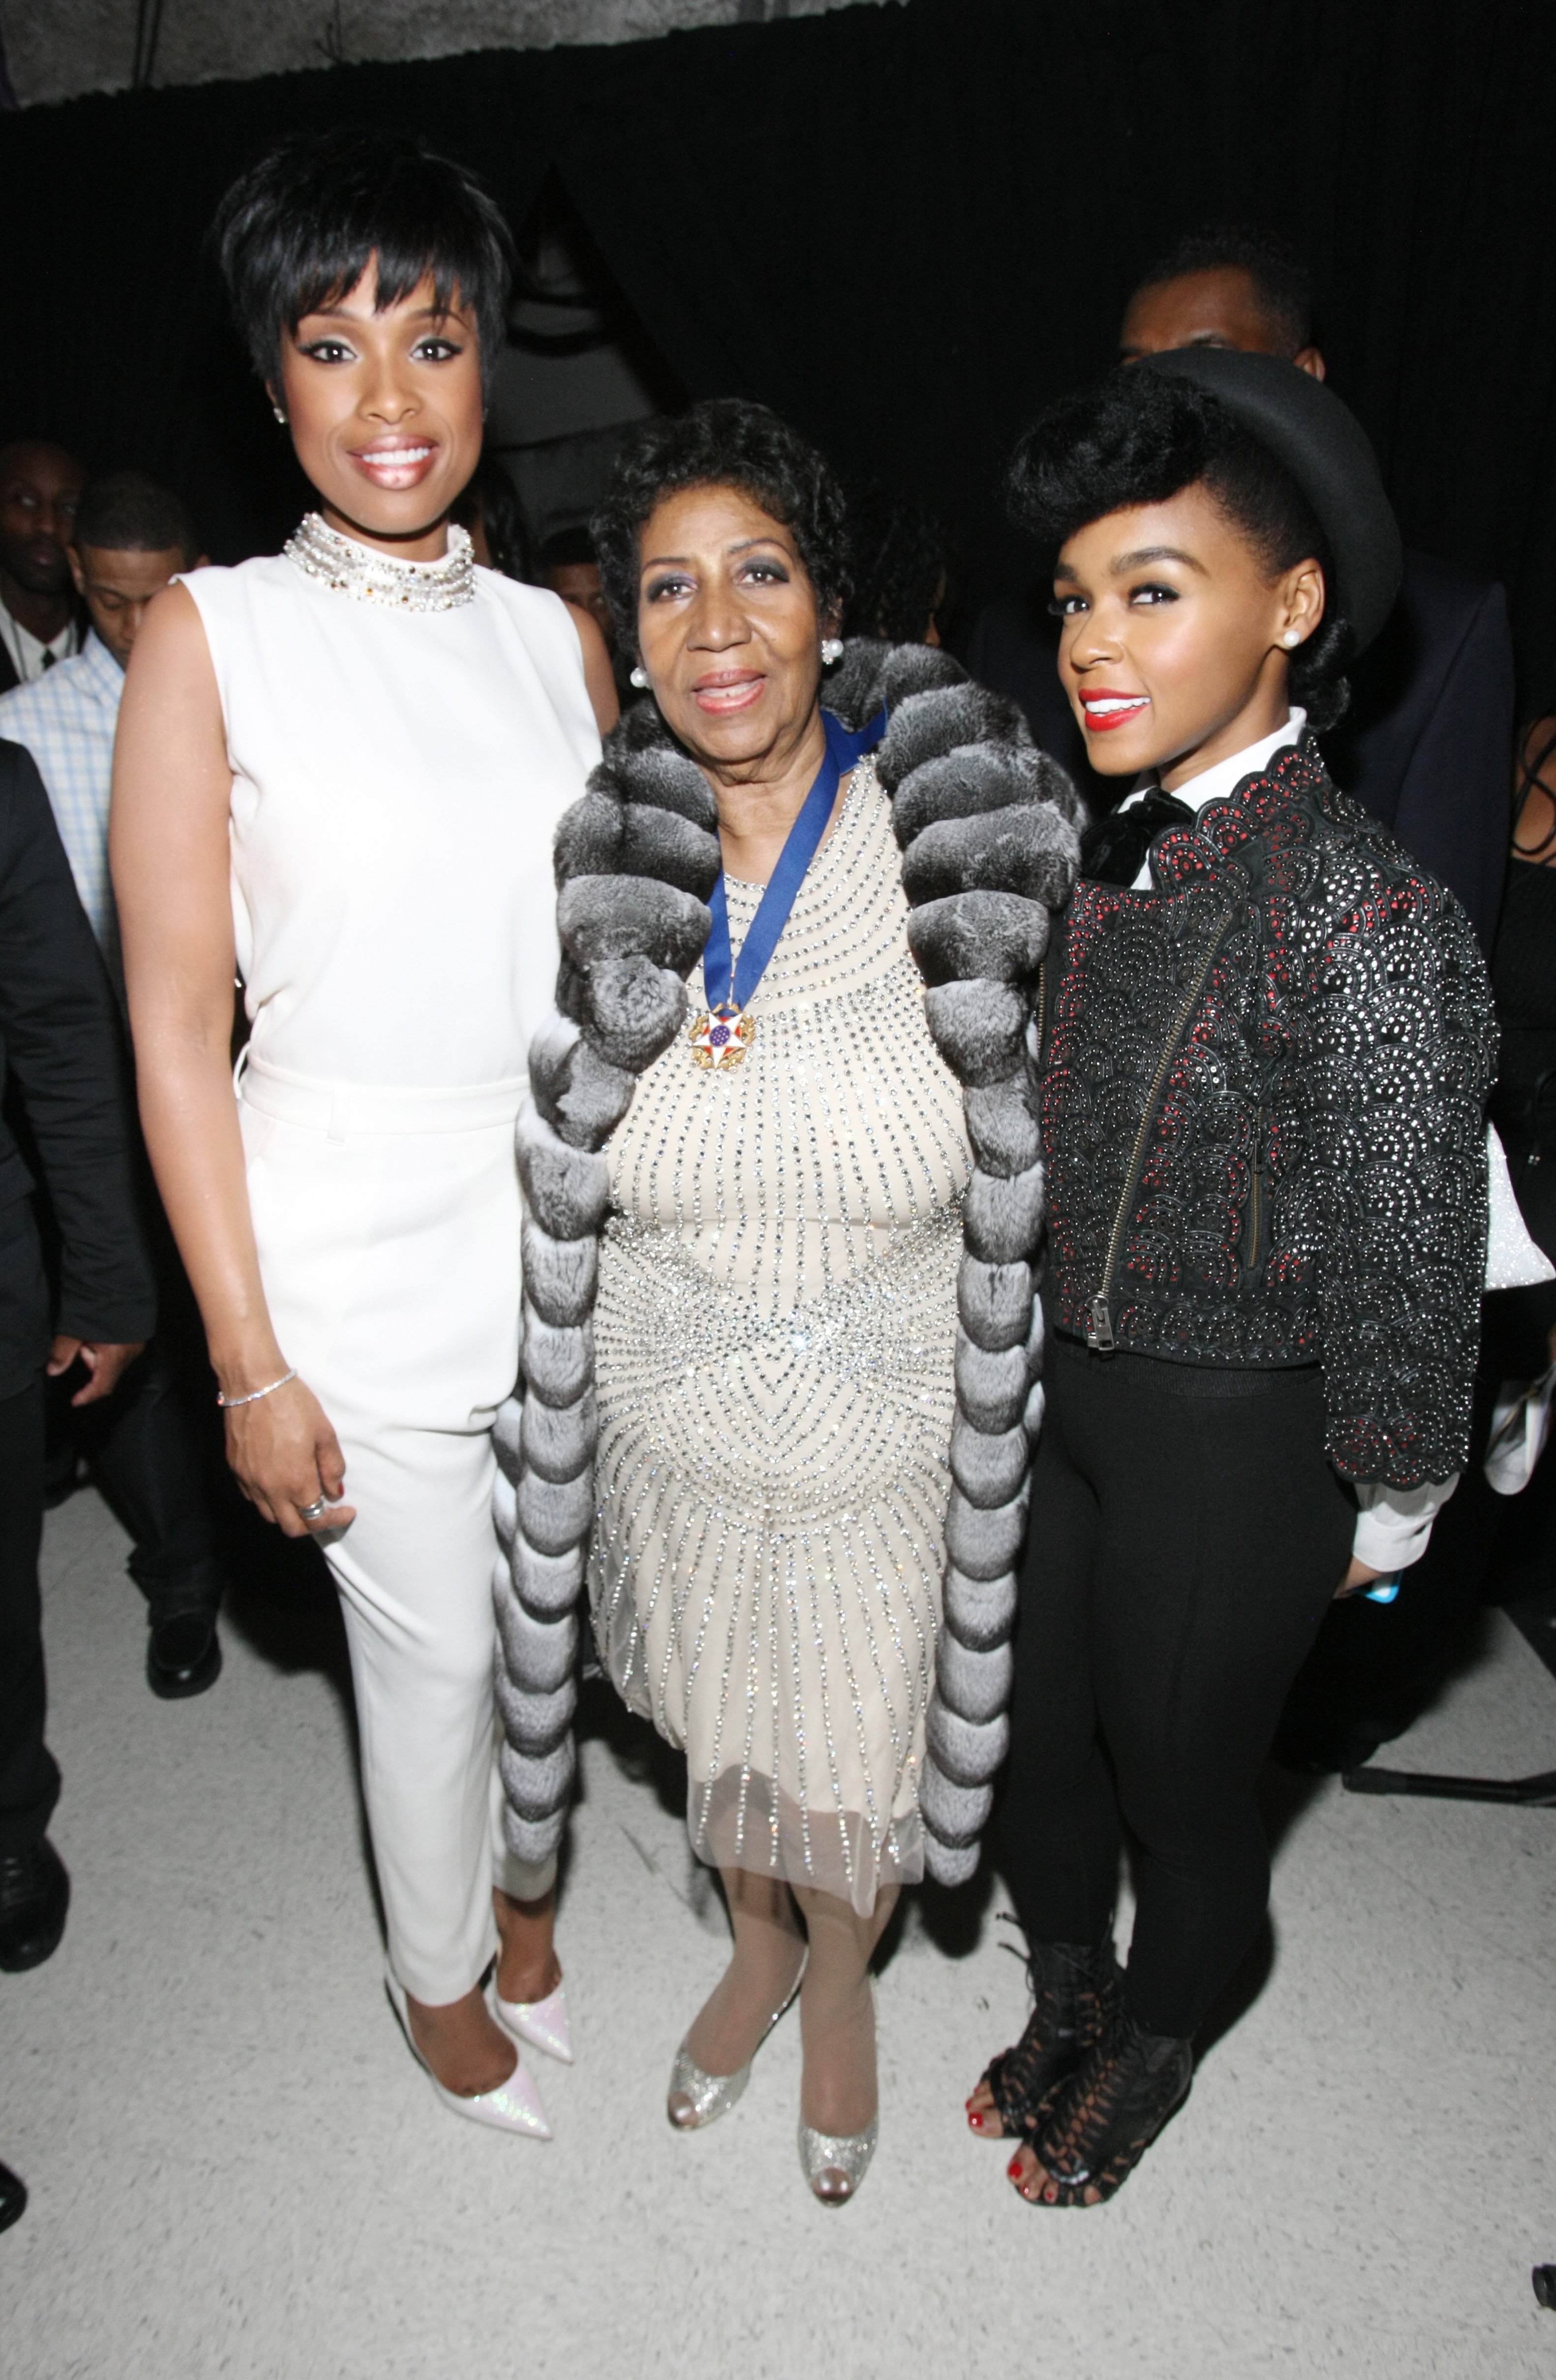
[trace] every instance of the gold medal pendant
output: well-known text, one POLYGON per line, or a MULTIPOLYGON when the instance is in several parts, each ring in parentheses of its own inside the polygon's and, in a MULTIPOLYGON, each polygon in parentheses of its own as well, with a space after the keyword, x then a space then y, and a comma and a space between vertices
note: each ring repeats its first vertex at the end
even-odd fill
POLYGON ((688 1038, 696 1063, 705 1071, 733 1070, 742 1062, 756 1031, 756 1022, 734 1003, 721 1003, 697 1015, 689 1029, 688 1038))

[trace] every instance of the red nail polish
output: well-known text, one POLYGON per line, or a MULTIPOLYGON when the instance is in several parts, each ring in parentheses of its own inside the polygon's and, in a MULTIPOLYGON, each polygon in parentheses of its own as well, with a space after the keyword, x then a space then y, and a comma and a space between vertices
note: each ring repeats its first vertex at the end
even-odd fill
POLYGON ((1013 2180, 1020 2180, 1022 2168, 1018 2157, 1013 2159, 1007 2168, 1007 2177, 1013 2180))

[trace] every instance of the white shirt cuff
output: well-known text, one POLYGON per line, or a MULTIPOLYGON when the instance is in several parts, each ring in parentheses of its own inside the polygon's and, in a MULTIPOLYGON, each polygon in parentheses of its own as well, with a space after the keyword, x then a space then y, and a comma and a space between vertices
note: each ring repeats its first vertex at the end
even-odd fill
POLYGON ((1443 1483, 1428 1482, 1411 1491, 1394 1488, 1380 1483, 1358 1484, 1355 1490, 1359 1507, 1352 1550, 1354 1559, 1387 1576, 1418 1562, 1428 1547, 1435 1516, 1456 1490, 1458 1473, 1443 1483))

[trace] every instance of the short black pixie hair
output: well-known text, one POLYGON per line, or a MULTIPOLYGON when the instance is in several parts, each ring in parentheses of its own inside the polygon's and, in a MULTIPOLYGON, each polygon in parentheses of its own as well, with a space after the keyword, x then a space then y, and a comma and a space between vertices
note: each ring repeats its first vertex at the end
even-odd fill
POLYGON ((1115 511, 1165 501, 1201 481, 1224 515, 1246 537, 1271 577, 1312 555, 1326 577, 1326 610, 1318 630, 1289 657, 1289 693, 1319 732, 1335 724, 1349 702, 1349 688, 1343 673, 1355 644, 1353 629, 1335 606, 1336 577, 1330 545, 1307 499, 1282 464, 1214 396, 1193 383, 1144 364, 1118 367, 1099 383, 1051 405, 1021 439, 1007 480, 1012 514, 1020 526, 1055 554, 1075 531, 1115 511))
POLYGON ((698 486, 734 486, 750 497, 791 534, 814 589, 821 618, 841 617, 850 590, 846 506, 841 485, 821 452, 767 407, 741 398, 703 400, 679 417, 653 419, 620 448, 604 496, 590 525, 605 593, 625 651, 636 654, 640 534, 659 502, 670 495, 698 486))
POLYGON ((142 472, 126 469, 91 480, 79 499, 74 524, 74 544, 107 552, 164 552, 177 550, 188 564, 200 551, 197 531, 189 510, 179 496, 142 472))
POLYGON ((1314 298, 1311 272, 1297 251, 1279 235, 1252 224, 1220 223, 1207 225, 1185 235, 1141 276, 1136 290, 1157 286, 1191 273, 1225 269, 1237 269, 1247 274, 1278 351, 1289 361, 1314 339, 1314 298))
POLYGON ((458 300, 476 321, 483 382, 488 382, 504 345, 513 261, 512 235, 494 200, 476 175, 407 135, 383 129, 343 128, 322 135, 299 136, 279 143, 228 188, 213 222, 213 237, 235 315, 258 375, 273 389, 279 383, 282 342, 306 314, 346 295, 377 257, 376 304, 381 310, 404 299, 430 274, 440 308, 458 300))

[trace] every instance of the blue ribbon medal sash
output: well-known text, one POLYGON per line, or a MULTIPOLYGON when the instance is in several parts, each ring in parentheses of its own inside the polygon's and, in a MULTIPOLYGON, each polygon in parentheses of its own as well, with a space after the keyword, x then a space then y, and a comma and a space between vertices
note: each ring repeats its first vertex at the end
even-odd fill
POLYGON ((848 730, 828 711, 821 714, 826 741, 826 755, 790 831, 736 960, 733 958, 724 879, 722 870, 708 902, 712 920, 703 958, 705 1009, 693 1020, 688 1036, 696 1063, 708 1072, 729 1071, 742 1063, 756 1034, 756 1021, 747 1010, 779 941, 807 872, 827 830, 841 778, 885 735, 884 710, 859 731, 848 730))

